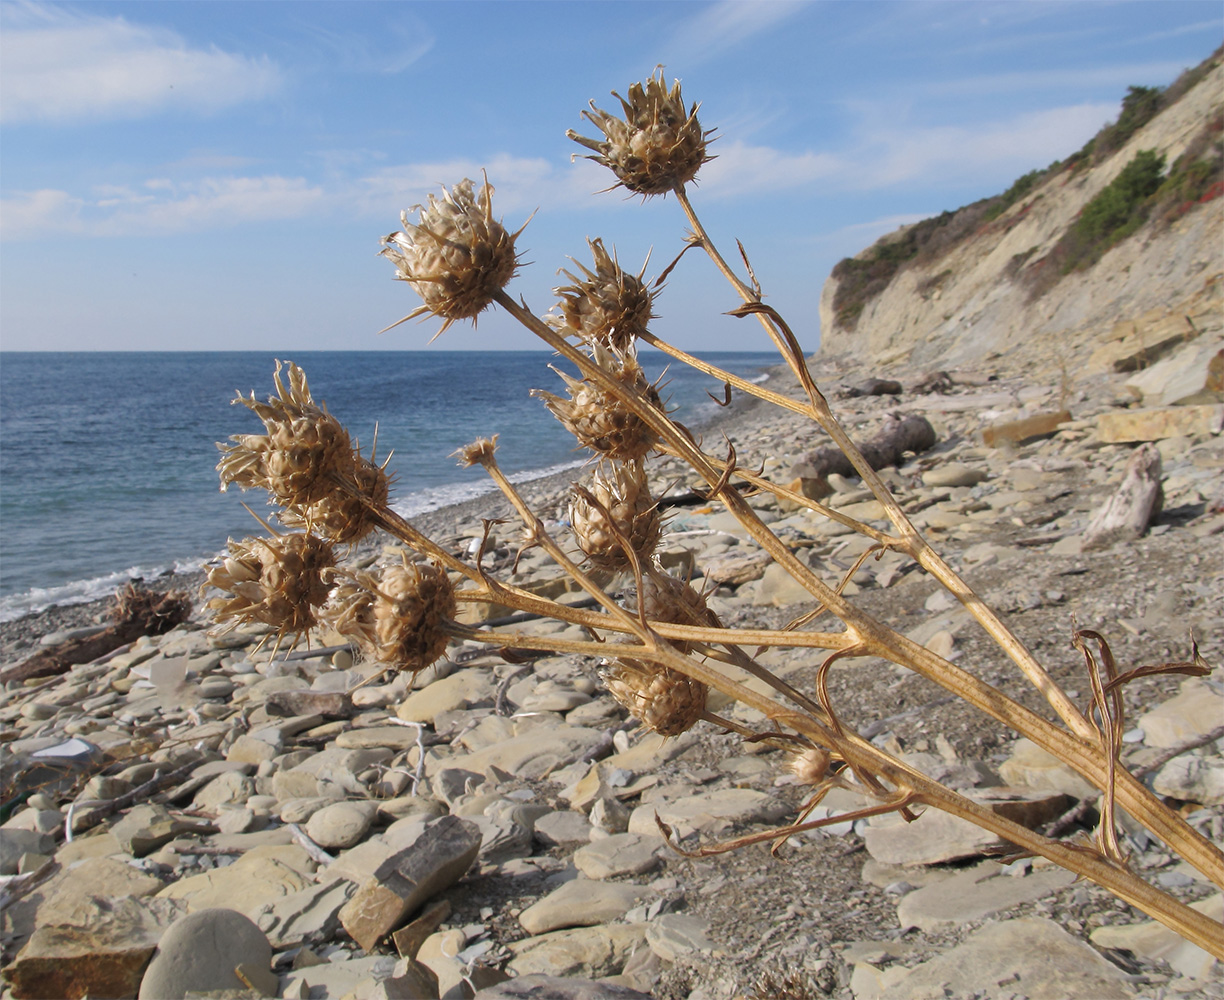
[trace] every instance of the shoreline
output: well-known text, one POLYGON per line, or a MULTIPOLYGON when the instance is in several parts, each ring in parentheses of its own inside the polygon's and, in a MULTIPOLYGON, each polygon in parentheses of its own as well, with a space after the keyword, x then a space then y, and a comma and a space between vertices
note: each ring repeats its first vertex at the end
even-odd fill
MULTIPOLYGON (((66 604, 54 604, 0 623, 0 665, 20 661, 37 649, 42 637, 56 633, 106 623, 115 597, 113 593, 107 596, 66 604)), ((443 544, 458 534, 458 526, 483 517, 499 518, 512 514, 510 504, 494 490, 412 517, 411 521, 418 529, 443 544)), ((590 467, 585 464, 520 482, 516 486, 536 504, 557 502, 590 467)), ((192 617, 197 618, 203 614, 198 593, 207 576, 205 569, 182 573, 166 571, 153 578, 133 578, 129 582, 139 582, 154 590, 186 590, 195 605, 192 617)), ((762 404, 759 399, 736 392, 728 408, 717 411, 702 423, 689 428, 698 434, 730 429, 729 425, 741 420, 762 404)), ((357 545, 349 559, 360 558, 378 551, 387 539, 379 533, 357 545)), ((789 375, 785 365, 762 366, 774 388, 782 384, 789 375)), ((819 363, 809 357, 809 366, 815 368, 819 363)))

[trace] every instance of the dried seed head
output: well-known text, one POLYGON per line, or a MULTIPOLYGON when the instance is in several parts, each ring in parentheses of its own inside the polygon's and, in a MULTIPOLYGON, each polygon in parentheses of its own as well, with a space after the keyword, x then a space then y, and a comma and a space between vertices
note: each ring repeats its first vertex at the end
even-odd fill
POLYGON ((398 323, 430 312, 445 320, 439 333, 445 331, 455 320, 475 318, 513 277, 519 262, 514 243, 522 229, 512 235, 492 216, 491 205, 492 188, 486 181, 475 195, 473 181, 465 178, 448 191, 445 187, 441 201, 430 194, 428 206, 414 205, 412 211, 420 211, 419 223, 409 223, 407 211, 400 214, 404 230, 384 237, 382 254, 396 264, 397 278, 408 282, 424 303, 398 323))
MULTIPOLYGON (((607 390, 591 380, 577 380, 559 371, 571 399, 565 399, 542 390, 532 390, 532 395, 542 398, 559 421, 585 446, 596 452, 600 457, 621 461, 631 461, 643 458, 658 440, 655 432, 633 412, 619 394, 607 390)), ((656 387, 648 383, 640 366, 631 352, 613 352, 596 345, 592 353, 595 361, 619 383, 624 393, 636 395, 662 412, 663 406, 656 387)))
MULTIPOLYGON (((643 577, 642 601, 647 619, 655 621, 691 626, 722 627, 717 615, 709 609, 703 596, 688 583, 660 571, 653 569, 643 577)), ((688 652, 692 645, 677 640, 671 640, 673 646, 682 652, 688 652)))
POLYGON ((342 425, 312 398, 304 372, 292 362, 286 363, 289 380, 288 388, 281 379, 282 362, 278 361, 274 379, 278 393, 265 403, 239 395, 235 402, 247 406, 264 422, 267 433, 263 435, 234 435, 229 445, 218 445, 224 454, 218 464, 223 492, 231 482, 243 488, 257 487, 267 490, 275 501, 287 507, 306 508, 330 495, 336 488, 336 479, 353 478, 355 458, 349 435, 342 425))
POLYGON ((561 271, 575 283, 553 289, 560 299, 557 305, 562 315, 545 317, 557 328, 565 333, 571 332, 587 343, 607 345, 620 352, 626 352, 652 319, 652 295, 642 280, 642 271, 636 277, 623 271, 614 256, 610 256, 599 239, 588 241, 595 263, 594 272, 575 260, 584 275, 580 277, 568 271, 561 271))
POLYGON ((811 747, 792 754, 787 768, 795 775, 800 784, 814 786, 820 784, 827 775, 831 760, 830 754, 826 751, 817 747, 811 747))
POLYGON ((570 510, 570 520, 578 545, 594 565, 608 569, 624 569, 630 565, 630 560, 618 536, 628 542, 641 565, 648 563, 661 537, 662 519, 648 489, 644 468, 640 462, 613 464, 610 475, 594 474, 590 490, 576 491, 570 510))
POLYGON ((599 672, 610 694, 647 728, 665 737, 677 736, 691 728, 700 718, 705 709, 708 690, 705 685, 677 671, 629 658, 618 658, 604 664, 599 672))
POLYGON ((484 465, 493 458, 496 449, 498 435, 494 434, 491 438, 479 438, 475 441, 462 447, 451 455, 459 457, 459 464, 466 467, 477 465, 484 465))
POLYGON ((372 652, 377 661, 416 674, 433 663, 444 654, 449 636, 441 629, 445 620, 453 619, 456 609, 454 589, 444 570, 440 566, 411 564, 405 561, 404 565, 386 568, 379 579, 372 611, 375 641, 372 652))
POLYGON ((352 482, 356 495, 345 490, 335 489, 328 495, 308 506, 283 512, 279 516, 280 521, 290 527, 316 531, 337 544, 353 544, 369 534, 377 525, 372 508, 384 508, 388 502, 390 481, 384 469, 356 454, 352 482))
POLYGON ((265 538, 250 538, 228 542, 229 554, 220 565, 210 568, 205 585, 227 592, 232 596, 211 598, 207 603, 218 623, 231 622, 235 625, 259 621, 276 628, 280 636, 304 633, 316 624, 315 610, 327 601, 330 584, 324 580, 325 571, 334 566, 332 543, 310 534, 287 534, 265 538))
POLYGON ((569 129, 566 136, 593 151, 598 155, 585 157, 610 168, 624 187, 633 192, 646 196, 666 193, 692 180, 703 163, 707 161, 706 148, 711 133, 703 132, 696 116, 698 104, 686 111, 678 80, 668 91, 660 67, 656 75, 630 87, 627 100, 612 92, 622 104, 624 119, 618 118, 591 104, 591 110, 582 114, 604 133, 603 140, 586 138, 569 129))

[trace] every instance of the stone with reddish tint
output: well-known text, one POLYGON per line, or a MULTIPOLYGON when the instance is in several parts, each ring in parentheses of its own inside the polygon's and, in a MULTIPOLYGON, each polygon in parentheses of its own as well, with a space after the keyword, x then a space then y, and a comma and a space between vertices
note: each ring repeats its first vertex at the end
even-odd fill
POLYGON ((37 928, 13 961, 3 972, 12 996, 21 1000, 76 1000, 87 997, 136 997, 146 967, 166 927, 163 913, 143 900, 121 899, 108 908, 105 918, 84 926, 45 926, 37 928))
POLYGON ((340 911, 340 920, 348 934, 368 953, 384 935, 399 927, 409 914, 462 877, 479 854, 481 837, 476 825, 453 816, 444 816, 428 827, 412 846, 393 855, 376 870, 374 875, 340 911))

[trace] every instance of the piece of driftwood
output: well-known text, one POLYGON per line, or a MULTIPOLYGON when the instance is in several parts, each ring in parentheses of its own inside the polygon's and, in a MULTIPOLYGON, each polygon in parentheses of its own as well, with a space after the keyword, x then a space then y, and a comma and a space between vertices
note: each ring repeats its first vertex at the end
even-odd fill
POLYGON ((1121 485, 1109 499, 1092 517, 1084 533, 1082 547, 1084 551, 1106 548, 1119 541, 1133 540, 1142 536, 1161 511, 1163 500, 1161 479, 1162 467, 1160 454, 1155 444, 1147 443, 1137 448, 1127 463, 1121 485))
MULTIPOLYGON (((861 452, 874 470, 902 464, 906 453, 922 453, 934 446, 938 437, 933 427, 924 416, 913 414, 903 418, 890 414, 877 434, 860 448, 861 452)), ((838 448, 829 446, 807 453, 805 461, 823 478, 834 473, 845 476, 857 474, 849 461, 838 448)))
POLYGON ((946 371, 934 371, 926 374, 916 383, 909 388, 909 392, 916 394, 928 394, 933 393, 944 394, 950 392, 954 386, 954 379, 946 371))
POLYGON ((841 398, 854 398, 866 396, 885 395, 900 395, 904 389, 899 381, 876 378, 872 377, 856 386, 844 389, 839 394, 841 398))
POLYGON ((130 584, 116 596, 116 603, 110 614, 114 623, 102 631, 89 636, 69 640, 43 649, 19 663, 0 671, 0 684, 68 673, 72 666, 90 662, 145 635, 161 635, 188 618, 192 610, 192 603, 185 591, 156 592, 142 589, 130 584))

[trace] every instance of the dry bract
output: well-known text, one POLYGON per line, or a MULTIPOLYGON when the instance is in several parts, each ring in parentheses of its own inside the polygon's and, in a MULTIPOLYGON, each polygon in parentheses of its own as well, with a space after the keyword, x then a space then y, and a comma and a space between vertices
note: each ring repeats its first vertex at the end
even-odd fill
POLYGON ((679 80, 668 91, 660 68, 656 75, 629 87, 628 100, 613 92, 622 105, 624 119, 618 118, 590 103, 591 110, 582 114, 605 134, 603 140, 586 138, 569 129, 566 136, 598 154, 587 158, 610 168, 623 186, 632 192, 648 196, 667 193, 693 180, 702 164, 709 160, 705 150, 711 133, 703 132, 696 116, 698 104, 686 111, 679 80))
POLYGON ((677 736, 687 731, 700 720, 705 711, 708 690, 705 685, 679 672, 631 658, 617 658, 607 662, 601 667, 600 674, 610 694, 635 718, 647 728, 665 737, 677 736))
POLYGON ((263 421, 267 433, 263 435, 234 435, 229 445, 219 445, 224 455, 218 465, 223 492, 231 482, 245 489, 253 487, 267 490, 274 501, 288 507, 307 507, 327 497, 335 488, 336 480, 354 477, 354 452, 347 430, 321 405, 313 400, 303 371, 290 361, 286 365, 289 377, 288 388, 281 379, 282 364, 278 361, 274 379, 278 392, 265 403, 239 395, 235 402, 247 406, 263 421))
POLYGON ((441 201, 430 194, 428 206, 415 205, 411 211, 421 211, 418 223, 409 222, 407 211, 400 214, 404 230, 384 237, 382 254, 396 264, 397 278, 408 282, 424 303, 393 326, 429 312, 445 320, 439 334, 459 319, 474 319, 512 278, 518 265, 515 241, 522 229, 511 235, 499 221, 494 220, 491 207, 492 187, 486 182, 476 195, 472 181, 465 178, 449 190, 444 188, 441 201))
POLYGON ((402 671, 419 672, 434 663, 445 651, 449 637, 443 629, 444 624, 454 618, 456 609, 454 590, 444 570, 438 566, 407 563, 400 567, 388 567, 382 575, 373 607, 376 645, 373 652, 376 660, 402 671))
POLYGON ((573 333, 588 344, 602 344, 622 352, 628 350, 638 336, 645 332, 651 319, 653 296, 642 280, 642 272, 635 276, 624 272, 613 255, 609 255, 600 239, 588 240, 595 264, 595 271, 574 260, 584 275, 580 277, 568 271, 561 271, 575 283, 553 289, 560 299, 557 305, 562 315, 546 317, 564 336, 573 333))
POLYGON ((580 549, 594 565, 608 569, 626 569, 631 563, 625 545, 632 550, 640 564, 647 563, 658 545, 662 532, 662 518, 648 488, 645 471, 640 462, 615 463, 607 473, 595 472, 589 491, 577 487, 570 509, 571 526, 580 549))
POLYGON ((296 533, 262 538, 248 538, 228 543, 229 553, 220 566, 210 568, 205 585, 230 593, 230 597, 214 597, 207 602, 217 622, 238 625, 257 621, 275 628, 280 636, 303 634, 316 624, 314 609, 326 603, 330 586, 324 572, 334 566, 333 548, 329 542, 314 535, 296 533))
POLYGON ((353 544, 369 534, 377 524, 374 512, 385 507, 389 498, 389 478, 383 468, 360 456, 356 456, 351 479, 354 492, 338 489, 306 507, 282 512, 277 517, 289 527, 316 531, 337 544, 353 544))
POLYGON ((579 380, 559 371, 570 398, 565 399, 543 390, 532 390, 532 394, 542 399, 557 418, 578 440, 581 445, 595 451, 599 457, 621 461, 642 459, 657 442, 657 434, 632 410, 623 397, 625 393, 632 393, 662 411, 662 403, 656 387, 648 382, 633 353, 618 353, 596 345, 593 351, 594 360, 618 385, 618 391, 611 391, 590 378, 579 380))

